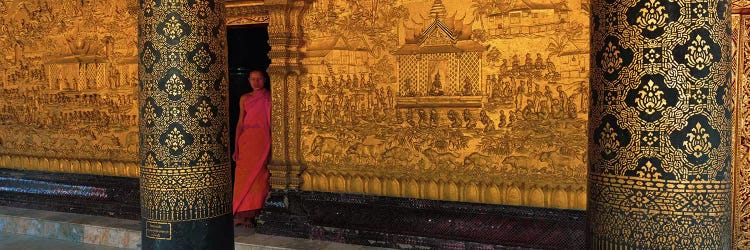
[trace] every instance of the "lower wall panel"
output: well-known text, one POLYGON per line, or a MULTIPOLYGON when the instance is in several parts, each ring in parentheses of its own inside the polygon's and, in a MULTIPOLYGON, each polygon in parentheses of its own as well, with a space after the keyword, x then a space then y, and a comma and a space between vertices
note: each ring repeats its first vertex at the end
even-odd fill
POLYGON ((318 192, 288 192, 273 190, 267 201, 265 210, 260 219, 258 232, 262 233, 383 247, 405 248, 452 248, 456 246, 474 247, 523 247, 553 249, 581 249, 585 240, 585 211, 506 206, 362 195, 318 192))
POLYGON ((96 215, 128 219, 140 219, 139 179, 133 178, 61 173, 54 173, 35 171, 25 171, 6 169, 0 169, 0 206, 6 206, 96 215))

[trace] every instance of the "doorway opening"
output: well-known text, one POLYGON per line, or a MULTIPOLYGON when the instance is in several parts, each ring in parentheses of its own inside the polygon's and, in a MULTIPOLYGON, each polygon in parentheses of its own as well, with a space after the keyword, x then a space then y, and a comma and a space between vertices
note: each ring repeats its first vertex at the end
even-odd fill
MULTIPOLYGON (((252 90, 248 81, 249 72, 253 70, 266 70, 271 63, 268 53, 271 49, 268 43, 268 24, 260 24, 257 25, 227 26, 227 33, 228 61, 228 92, 230 143, 230 154, 234 152, 236 127, 239 120, 239 100, 242 95, 252 90)), ((235 164, 232 160, 232 180, 234 180, 234 174, 235 164)), ((271 79, 267 79, 271 85, 271 79)))

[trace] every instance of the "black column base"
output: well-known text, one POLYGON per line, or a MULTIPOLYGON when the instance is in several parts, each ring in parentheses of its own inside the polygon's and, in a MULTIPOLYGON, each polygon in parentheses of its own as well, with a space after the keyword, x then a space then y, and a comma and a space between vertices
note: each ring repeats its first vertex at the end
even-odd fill
POLYGON ((585 211, 492 205, 364 195, 319 192, 272 190, 268 198, 257 229, 259 233, 380 247, 401 248, 453 248, 457 247, 472 248, 486 248, 523 247, 553 249, 582 249, 585 241, 585 211))
POLYGON ((231 213, 214 218, 190 221, 164 223, 148 221, 144 219, 141 224, 142 230, 142 249, 234 249, 234 237, 231 213))

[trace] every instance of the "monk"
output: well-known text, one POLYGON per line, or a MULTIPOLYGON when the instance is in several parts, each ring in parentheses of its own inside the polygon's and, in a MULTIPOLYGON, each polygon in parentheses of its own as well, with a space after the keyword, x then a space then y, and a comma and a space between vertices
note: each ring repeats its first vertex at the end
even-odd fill
POLYGON ((266 75, 262 70, 251 71, 248 79, 253 91, 241 96, 240 103, 239 121, 236 130, 235 151, 231 157, 236 161, 235 180, 233 194, 233 204, 234 226, 254 227, 254 218, 258 215, 270 188, 268 183, 269 173, 267 166, 271 146, 270 130, 271 96, 269 90, 266 75))

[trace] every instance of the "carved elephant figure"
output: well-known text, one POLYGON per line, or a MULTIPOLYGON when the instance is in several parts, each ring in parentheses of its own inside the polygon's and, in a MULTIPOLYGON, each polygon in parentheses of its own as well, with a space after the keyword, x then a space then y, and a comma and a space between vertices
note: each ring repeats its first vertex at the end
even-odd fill
POLYGON ((337 139, 332 137, 326 137, 318 135, 314 139, 311 145, 310 153, 315 156, 320 156, 322 159, 326 154, 330 156, 330 158, 335 158, 338 156, 340 156, 343 150, 341 145, 337 139))

